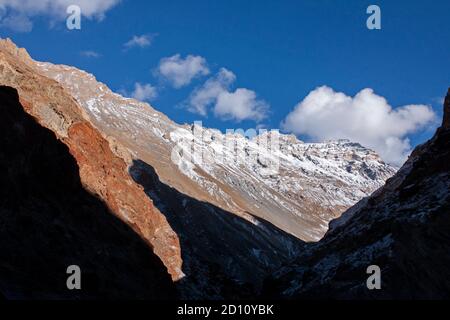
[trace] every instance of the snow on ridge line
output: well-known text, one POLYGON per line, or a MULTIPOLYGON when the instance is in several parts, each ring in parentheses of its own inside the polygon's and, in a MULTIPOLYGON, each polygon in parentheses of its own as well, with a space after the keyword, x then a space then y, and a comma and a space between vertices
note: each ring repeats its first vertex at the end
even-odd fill
MULTIPOLYGON (((170 167, 171 155, 175 147, 180 147, 183 153, 192 155, 195 161, 182 161, 178 165, 173 164, 177 170, 168 170, 169 176, 161 176, 166 181, 180 180, 184 176, 191 180, 209 196, 206 200, 231 212, 246 211, 266 219, 300 238, 317 240, 325 233, 324 226, 346 209, 383 185, 386 179, 393 175, 396 169, 382 161, 375 152, 356 143, 345 140, 340 140, 321 142, 303 142, 294 135, 268 130, 249 137, 241 132, 225 133, 213 128, 205 128, 196 124, 177 124, 147 103, 124 97, 120 94, 112 92, 107 86, 97 81, 94 76, 72 67, 61 67, 46 63, 38 63, 41 72, 61 83, 80 103, 96 121, 118 139, 127 139, 128 145, 135 150, 143 150, 146 154, 158 154, 158 162, 170 167), (232 148, 218 142, 227 138, 237 147, 245 152, 261 154, 259 161, 250 162, 240 155, 233 154, 232 148), (279 140, 278 149, 266 155, 258 142, 266 137, 268 141, 279 140), (213 158, 213 162, 199 161, 197 155, 192 151, 193 147, 213 158), (275 175, 264 167, 275 159, 279 159, 279 168, 275 175), (308 229, 290 229, 292 219, 301 225, 306 223, 308 229), (200 132, 199 136, 194 135, 194 131, 200 132)), ((189 194, 189 190, 180 189, 184 193, 189 194)))
MULTIPOLYGON (((50 69, 61 68, 66 71, 70 71, 78 73, 78 77, 86 76, 92 81, 96 83, 102 92, 105 88, 111 94, 122 100, 129 101, 137 105, 143 105, 153 109, 155 108, 147 102, 138 100, 134 98, 124 96, 123 94, 113 91, 105 84, 97 80, 93 74, 81 69, 75 67, 62 64, 54 64, 46 62, 35 62, 41 69, 48 72, 50 69)), ((250 140, 256 140, 266 135, 278 134, 283 141, 294 140, 296 144, 303 144, 306 146, 325 146, 329 144, 342 145, 351 145, 371 151, 376 152, 364 146, 357 142, 350 141, 349 139, 340 139, 328 140, 321 142, 306 142, 299 139, 296 135, 287 133, 281 133, 278 129, 264 130, 266 129, 256 130, 258 132, 256 136, 246 138, 250 140)), ((219 132, 224 135, 228 135, 218 129, 212 128, 204 127, 205 130, 209 130, 219 132)), ((179 124, 175 123, 179 126, 193 126, 196 124, 179 124)), ((241 133, 234 133, 239 135, 241 133)))

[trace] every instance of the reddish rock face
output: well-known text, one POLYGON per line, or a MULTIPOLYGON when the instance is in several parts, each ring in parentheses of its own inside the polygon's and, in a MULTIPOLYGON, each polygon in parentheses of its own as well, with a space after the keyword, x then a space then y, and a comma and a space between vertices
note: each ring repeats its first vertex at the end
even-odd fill
POLYGON ((156 209, 140 187, 135 184, 127 173, 128 169, 125 162, 113 154, 107 141, 89 124, 85 122, 73 124, 69 129, 67 143, 70 151, 77 161, 80 169, 80 176, 86 189, 97 195, 104 200, 110 209, 132 226, 134 230, 146 240, 165 263, 172 278, 176 280, 180 277, 181 262, 178 238, 168 225, 164 216, 156 209))
MULTIPOLYGON (((39 125, 23 108, 18 99, 17 91, 10 87, 0 86, 0 174, 0 289, 7 299, 124 299, 166 299, 175 298, 175 286, 161 261, 137 233, 111 213, 110 207, 83 187, 80 177, 79 163, 69 151, 68 146, 58 140, 53 132, 39 125), (75 264, 81 268, 81 290, 70 290, 66 287, 67 267, 75 264)), ((91 171, 90 176, 96 175, 91 171)))
POLYGON ((53 131, 60 140, 66 145, 78 164, 80 177, 84 188, 104 201, 113 213, 128 225, 148 243, 155 253, 162 261, 174 280, 180 279, 184 275, 181 271, 182 262, 178 237, 172 229, 165 218, 146 195, 141 186, 134 182, 128 174, 128 168, 131 157, 126 153, 126 149, 112 143, 92 126, 75 100, 56 82, 38 74, 29 63, 28 56, 10 46, 0 46, 0 84, 15 88, 25 111, 34 118, 40 125, 53 131))

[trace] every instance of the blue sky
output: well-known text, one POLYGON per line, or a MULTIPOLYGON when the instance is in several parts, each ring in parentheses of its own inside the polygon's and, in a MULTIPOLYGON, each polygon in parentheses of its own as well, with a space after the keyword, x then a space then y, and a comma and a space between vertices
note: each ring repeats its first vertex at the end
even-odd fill
MULTIPOLYGON (((338 135, 341 130, 336 124, 347 118, 346 110, 357 108, 361 101, 351 98, 366 88, 371 88, 374 93, 364 92, 370 104, 375 94, 384 97, 393 108, 411 104, 432 106, 438 118, 442 115, 440 101, 450 85, 450 28, 448 22, 449 0, 419 1, 357 1, 327 0, 296 1, 212 0, 178 0, 158 1, 110 0, 68 1, 88 6, 79 31, 66 29, 65 13, 51 1, 42 0, 43 10, 33 9, 12 0, 1 0, 0 37, 10 37, 19 45, 25 47, 35 59, 77 66, 92 73, 113 90, 132 94, 136 83, 152 85, 156 97, 151 98, 151 104, 179 123, 202 120, 205 126, 220 128, 254 128, 258 126, 283 129, 297 134, 305 140, 320 140, 338 135), (206 68, 180 87, 175 86, 170 71, 164 76, 158 68, 163 58, 172 57, 178 53, 180 58, 173 61, 183 63, 188 55, 203 59, 190 61, 206 68), (340 113, 335 115, 336 123, 330 124, 334 116, 327 113, 328 121, 322 121, 323 116, 301 118, 306 113, 307 103, 299 108, 286 125, 287 117, 312 91, 311 104, 327 97, 331 105, 322 108, 334 108, 333 101, 339 104, 340 98, 334 94, 341 91, 347 97, 340 113), (220 100, 216 94, 205 108, 207 115, 190 112, 189 97, 200 90, 209 79, 219 86, 222 93, 220 100), (370 30, 366 28, 367 6, 377 4, 381 10, 381 30, 370 30), (150 45, 124 46, 135 36, 148 36, 150 45), (227 109, 232 102, 253 108, 251 113, 242 113, 236 109, 227 109), (225 83, 218 80, 222 67, 234 76, 225 83), (5 22, 7 17, 21 17, 17 24, 5 22), (327 86, 331 90, 315 91, 320 86, 327 86), (26 27, 19 25, 26 17, 26 27)), ((404 122, 404 131, 391 133, 403 143, 408 137, 412 147, 430 137, 438 121, 432 120, 419 110, 410 110, 400 115, 380 115, 380 130, 388 130, 383 125, 396 126, 397 121, 404 122), (421 118, 411 125, 405 117, 421 118)), ((361 138, 374 148, 380 148, 391 136, 371 137, 370 132, 360 133, 357 128, 350 132, 344 127, 342 137, 361 138)), ((357 111, 354 118, 371 120, 371 114, 361 118, 357 111)), ((55 0, 54 3, 69 3, 63 0, 55 0)))

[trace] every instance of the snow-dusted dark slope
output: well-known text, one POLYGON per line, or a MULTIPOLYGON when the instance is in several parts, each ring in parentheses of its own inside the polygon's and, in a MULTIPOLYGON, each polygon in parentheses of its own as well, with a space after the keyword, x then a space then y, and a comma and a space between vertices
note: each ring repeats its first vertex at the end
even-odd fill
POLYGON ((450 298, 450 88, 444 106, 444 120, 442 126, 431 140, 415 149, 407 162, 393 178, 389 179, 384 187, 343 214, 341 218, 331 222, 329 231, 320 242, 305 247, 305 251, 291 263, 277 272, 266 281, 265 291, 266 295, 287 298, 430 298, 450 298), (366 284, 366 268, 371 265, 378 265, 381 270, 381 290, 368 290, 366 284))

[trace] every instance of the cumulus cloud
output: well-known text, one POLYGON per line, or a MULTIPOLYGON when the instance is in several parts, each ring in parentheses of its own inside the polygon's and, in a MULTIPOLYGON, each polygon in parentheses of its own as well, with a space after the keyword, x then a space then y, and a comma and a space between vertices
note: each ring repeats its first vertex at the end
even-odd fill
POLYGON ((218 96, 223 92, 227 92, 232 83, 237 79, 234 73, 224 68, 222 68, 217 75, 209 79, 205 82, 203 86, 195 90, 190 96, 189 101, 188 110, 194 113, 197 113, 203 116, 206 116, 208 112, 208 106, 216 102, 218 96))
POLYGON ((374 93, 372 89, 365 89, 359 92, 354 98, 324 86, 314 90, 289 113, 282 125, 283 129, 298 134, 304 134, 315 140, 347 139, 357 142, 378 152, 385 161, 392 164, 400 165, 404 162, 411 151, 410 141, 407 135, 415 132, 430 124, 437 118, 431 107, 424 105, 408 105, 393 109, 384 98, 374 93))
POLYGON ((131 97, 137 100, 142 101, 149 101, 157 97, 157 89, 153 86, 149 84, 142 84, 137 82, 134 87, 134 91, 131 93, 131 97))
POLYGON ((236 79, 234 73, 224 68, 222 68, 215 76, 207 80, 204 85, 193 91, 188 100, 188 110, 201 115, 206 116, 208 112, 208 107, 213 106, 213 112, 215 116, 227 120, 234 120, 238 122, 245 120, 253 120, 258 122, 266 118, 269 107, 267 103, 262 100, 257 99, 257 95, 254 91, 244 88, 238 88, 233 92, 229 89, 236 79))
POLYGON ((67 17, 66 11, 68 6, 73 5, 78 5, 81 9, 81 13, 85 18, 101 20, 105 17, 106 12, 120 2, 120 0, 0 0, 0 26, 9 28, 19 32, 28 32, 32 30, 33 24, 31 18, 38 16, 46 16, 53 20, 61 20, 67 17))
POLYGON ((215 115, 222 118, 235 120, 239 122, 243 120, 248 119, 259 121, 263 120, 266 116, 268 106, 264 101, 256 99, 256 93, 251 90, 243 88, 239 88, 232 92, 223 92, 217 97, 217 101, 214 110, 215 115))
POLYGON ((150 46, 153 40, 154 36, 150 35, 142 35, 140 36, 134 35, 129 41, 124 44, 125 49, 126 48, 141 47, 141 48, 150 46))
POLYGON ((176 54, 176 55, 169 57, 164 58, 160 61, 157 72, 165 79, 171 83, 173 87, 180 88, 189 84, 194 78, 207 75, 211 72, 210 71, 204 58, 200 56, 196 56, 190 55, 183 59, 180 54, 176 54))

